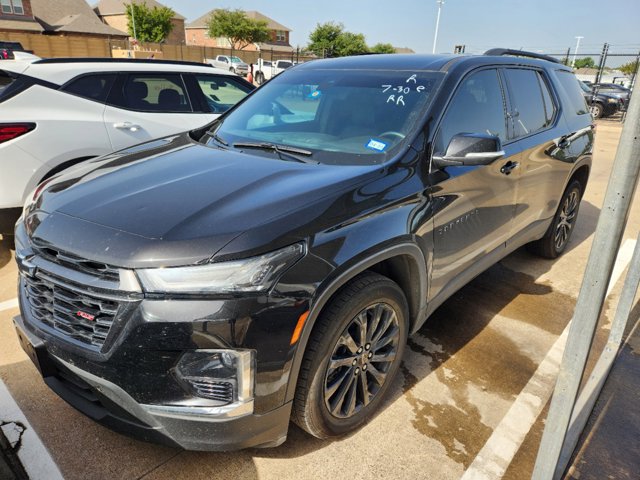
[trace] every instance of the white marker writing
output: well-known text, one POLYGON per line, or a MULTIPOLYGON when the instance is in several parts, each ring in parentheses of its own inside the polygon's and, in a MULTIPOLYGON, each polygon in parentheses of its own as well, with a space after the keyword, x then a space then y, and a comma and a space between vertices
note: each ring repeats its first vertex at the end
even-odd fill
POLYGON ((414 74, 407 79, 405 83, 409 83, 411 80, 414 84, 417 83, 416 78, 416 76, 418 75, 414 74))
POLYGON ((392 86, 393 85, 382 85, 383 89, 384 87, 383 93, 389 90, 392 86))

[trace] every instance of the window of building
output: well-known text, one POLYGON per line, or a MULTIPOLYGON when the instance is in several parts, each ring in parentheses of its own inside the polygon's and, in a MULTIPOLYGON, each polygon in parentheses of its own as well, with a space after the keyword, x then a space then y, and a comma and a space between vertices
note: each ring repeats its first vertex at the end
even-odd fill
POLYGON ((0 0, 1 10, 2 13, 6 13, 20 15, 24 14, 23 0, 0 0))
POLYGON ((282 42, 286 42, 286 31, 278 30, 276 32, 276 41, 282 42))

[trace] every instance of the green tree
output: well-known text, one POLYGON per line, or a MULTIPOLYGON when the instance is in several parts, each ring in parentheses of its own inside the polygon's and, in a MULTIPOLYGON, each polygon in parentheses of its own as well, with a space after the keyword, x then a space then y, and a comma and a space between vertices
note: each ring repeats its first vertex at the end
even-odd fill
POLYGON ((630 75, 630 76, 636 73, 638 68, 638 60, 635 60, 624 64, 619 67, 617 68, 626 75, 630 75))
POLYGON ((144 1, 143 3, 133 3, 125 5, 128 22, 128 32, 130 36, 141 42, 147 42, 160 43, 165 40, 172 30, 174 25, 171 21, 175 13, 170 7, 157 7, 149 8, 144 1))
POLYGON ((319 57, 333 57, 337 56, 337 43, 340 36, 344 34, 344 26, 340 23, 328 22, 323 24, 318 24, 313 32, 311 32, 309 39, 310 41, 307 49, 319 57))
POLYGON ((575 63, 574 68, 578 69, 579 68, 591 68, 595 67, 595 61, 590 57, 583 57, 585 58, 576 59, 575 63))
POLYGON ((236 48, 242 50, 251 43, 265 42, 270 39, 270 34, 267 26, 267 22, 262 20, 254 20, 247 17, 244 11, 240 10, 219 9, 213 13, 207 23, 209 36, 213 38, 218 37, 224 37, 230 44, 232 49, 236 48))
POLYGON ((387 53, 391 54, 396 53, 394 46, 388 43, 378 43, 373 46, 369 49, 373 53, 387 53))
POLYGON ((336 40, 335 46, 337 56, 341 56, 358 55, 368 53, 369 49, 367 45, 363 34, 357 34, 350 32, 343 32, 336 40))

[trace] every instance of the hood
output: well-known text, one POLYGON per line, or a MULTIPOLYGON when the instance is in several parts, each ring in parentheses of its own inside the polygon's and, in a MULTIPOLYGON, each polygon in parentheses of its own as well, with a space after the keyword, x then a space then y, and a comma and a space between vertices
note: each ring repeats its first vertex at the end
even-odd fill
MULTIPOLYGON (((208 147, 193 141, 187 133, 155 141, 85 163, 41 186, 36 206, 41 216, 49 216, 77 220, 78 233, 92 228, 108 238, 117 232, 119 237, 126 235, 130 244, 137 243, 136 252, 142 252, 145 245, 162 245, 164 259, 171 258, 166 246, 173 244, 183 249, 187 245, 199 245, 191 257, 195 262, 206 260, 237 236, 249 230, 257 232, 261 226, 292 217, 297 222, 304 222, 296 212, 313 210, 312 205, 326 205, 334 198, 363 180, 366 174, 379 170, 379 166, 334 166, 297 163, 280 159, 272 153, 254 154, 208 147)), ((181 264, 188 263, 183 252, 179 256, 181 264)))

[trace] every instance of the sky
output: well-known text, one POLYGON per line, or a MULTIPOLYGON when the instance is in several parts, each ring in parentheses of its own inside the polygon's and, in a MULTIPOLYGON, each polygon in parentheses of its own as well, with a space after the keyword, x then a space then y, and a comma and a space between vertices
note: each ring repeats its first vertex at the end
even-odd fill
MULTIPOLYGON (((445 0, 442 10, 436 52, 452 52, 455 45, 466 45, 466 53, 481 53, 492 47, 505 47, 552 53, 566 52, 567 48, 574 50, 577 36, 583 36, 578 53, 595 54, 601 52, 604 42, 611 44, 609 53, 624 53, 635 56, 640 50, 640 0, 445 0)), ((431 53, 433 44, 438 4, 435 0, 168 0, 159 0, 191 21, 215 7, 259 11, 291 29, 290 43, 293 47, 306 45, 310 33, 317 24, 332 21, 342 23, 347 31, 364 34, 369 45, 380 42, 411 48, 418 53, 431 53)), ((607 66, 616 66, 633 58, 610 58, 607 66)))

